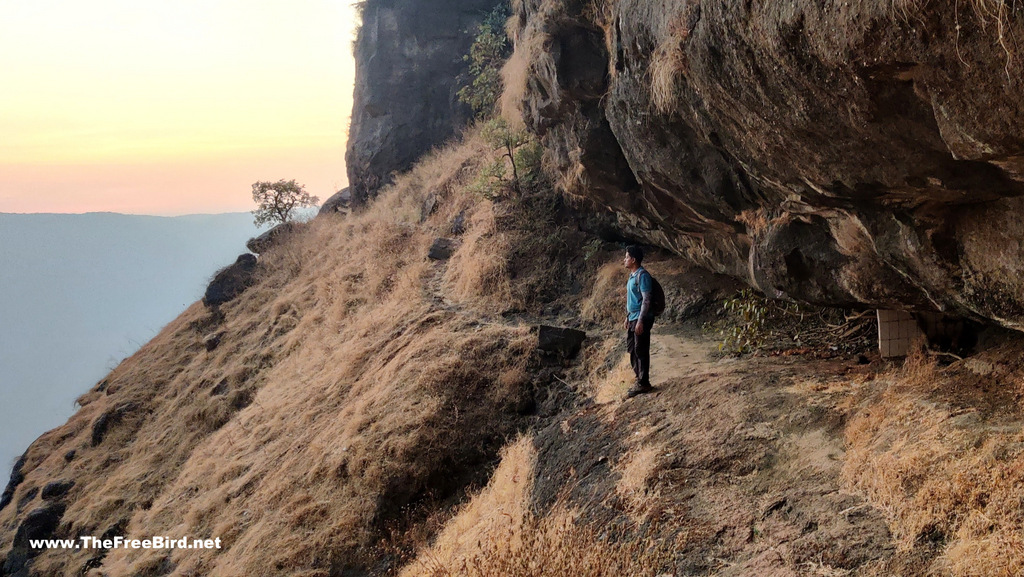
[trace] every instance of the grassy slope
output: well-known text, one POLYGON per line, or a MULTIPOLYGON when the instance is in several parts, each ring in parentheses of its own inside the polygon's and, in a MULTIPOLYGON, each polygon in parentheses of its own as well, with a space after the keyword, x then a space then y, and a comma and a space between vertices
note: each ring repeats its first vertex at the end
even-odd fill
MULTIPOLYGON (((465 193, 465 185, 491 153, 473 137, 465 145, 423 164, 360 216, 318 219, 264 257, 260 282, 222 310, 221 320, 196 303, 80 400, 81 409, 67 424, 42 436, 27 452, 26 477, 11 506, 0 512, 0 549, 7 552, 14 534, 16 515, 41 504, 25 496, 52 479, 74 479, 61 533, 97 536, 117 526, 126 535, 220 536, 228 547, 223 551, 162 553, 116 550, 103 559, 103 572, 116 574, 220 574, 233 575, 322 574, 376 563, 371 549, 390 523, 400 523, 408 504, 455 497, 466 485, 483 481, 500 446, 530 419, 514 412, 531 383, 525 369, 535 346, 527 327, 490 314, 517 305, 506 262, 517 231, 501 229, 492 203, 465 193), (424 258, 431 243, 463 209, 468 217, 464 240, 447 269, 424 258), (439 196, 438 209, 426 223, 420 223, 422 201, 430 192, 439 196), (93 427, 102 414, 112 424, 94 447, 93 427), (212 332, 222 333, 222 345, 207 353, 202 339, 212 332), (78 452, 69 463, 63 457, 70 449, 78 452)), ((48 574, 75 574, 95 552, 49 552, 39 557, 33 567, 48 574)))

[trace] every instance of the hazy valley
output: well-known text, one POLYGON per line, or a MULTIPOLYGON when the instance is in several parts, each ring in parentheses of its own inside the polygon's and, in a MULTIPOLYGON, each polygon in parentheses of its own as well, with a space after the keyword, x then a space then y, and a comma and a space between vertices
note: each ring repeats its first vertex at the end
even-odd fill
POLYGON ((248 213, 185 216, 172 218, 102 213, 73 215, 55 214, 0 214, 0 359, 0 454, 0 462, 7 468, 40 433, 63 422, 74 410, 74 400, 156 333, 190 303, 200 297, 213 273, 245 250, 244 241, 258 233, 248 213))

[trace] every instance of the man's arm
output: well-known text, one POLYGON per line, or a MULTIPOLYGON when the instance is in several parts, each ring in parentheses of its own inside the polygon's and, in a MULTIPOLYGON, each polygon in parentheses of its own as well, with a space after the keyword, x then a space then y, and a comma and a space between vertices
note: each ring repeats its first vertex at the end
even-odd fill
POLYGON ((651 300, 652 282, 650 275, 646 271, 642 271, 642 273, 637 280, 641 291, 642 300, 640 314, 635 327, 635 334, 638 335, 642 334, 644 330, 644 324, 643 319, 648 318, 651 300))
POLYGON ((642 292, 642 300, 640 316, 637 320, 634 330, 635 335, 642 335, 645 329, 643 319, 647 317, 651 298, 650 297, 650 292, 642 292))

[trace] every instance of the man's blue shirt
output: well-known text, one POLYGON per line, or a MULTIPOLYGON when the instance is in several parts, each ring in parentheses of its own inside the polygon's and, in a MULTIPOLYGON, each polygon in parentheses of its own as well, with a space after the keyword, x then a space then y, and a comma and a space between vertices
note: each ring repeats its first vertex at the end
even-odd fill
POLYGON ((642 293, 652 291, 652 279, 649 273, 642 267, 632 273, 627 282, 627 306, 628 320, 632 321, 639 318, 643 300, 642 293))

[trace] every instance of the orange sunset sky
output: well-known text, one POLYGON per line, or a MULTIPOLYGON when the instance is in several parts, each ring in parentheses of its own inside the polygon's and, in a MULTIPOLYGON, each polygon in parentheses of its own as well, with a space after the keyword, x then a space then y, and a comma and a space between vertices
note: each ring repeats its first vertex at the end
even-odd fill
POLYGON ((0 3, 0 70, 4 74, 0 94, 0 212, 78 212, 101 211, 164 215, 251 210, 251 184, 258 180, 296 179, 322 201, 346 184, 344 160, 345 137, 351 106, 354 66, 351 49, 356 17, 350 0, 88 0, 37 0, 0 3))

